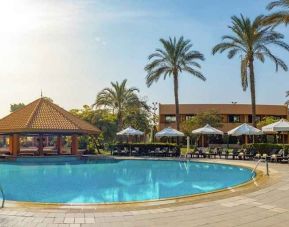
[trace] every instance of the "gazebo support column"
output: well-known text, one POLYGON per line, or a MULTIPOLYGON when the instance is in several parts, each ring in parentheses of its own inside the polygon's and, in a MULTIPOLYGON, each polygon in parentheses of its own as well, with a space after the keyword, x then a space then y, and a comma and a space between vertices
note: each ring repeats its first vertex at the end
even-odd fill
POLYGON ((39 155, 43 155, 43 146, 44 148, 43 143, 43 136, 41 135, 39 135, 39 142, 38 147, 39 155))
POLYGON ((78 140, 77 135, 72 135, 71 140, 71 154, 74 155, 78 155, 78 140))
POLYGON ((60 134, 58 137, 57 135, 57 140, 56 145, 58 154, 61 154, 62 148, 62 137, 60 134))
POLYGON ((13 135, 9 135, 9 151, 12 156, 13 153, 13 135))
POLYGON ((16 157, 18 154, 20 150, 19 137, 19 135, 15 134, 11 135, 9 137, 9 150, 12 155, 16 157))

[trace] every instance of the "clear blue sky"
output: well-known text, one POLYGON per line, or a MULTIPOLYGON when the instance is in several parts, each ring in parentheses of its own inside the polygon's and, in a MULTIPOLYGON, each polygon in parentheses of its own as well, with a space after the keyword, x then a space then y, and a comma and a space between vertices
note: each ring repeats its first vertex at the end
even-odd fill
MULTIPOLYGON (((202 70, 207 79, 205 83, 189 75, 181 75, 180 90, 180 103, 230 103, 234 101, 241 103, 250 103, 250 92, 243 93, 240 83, 240 68, 239 59, 229 60, 223 55, 211 56, 211 48, 221 40, 221 36, 229 32, 227 27, 230 23, 230 17, 241 13, 252 18, 257 15, 266 12, 265 7, 269 1, 265 0, 186 0, 109 0, 105 1, 89 0, 10 0, 0 2, 0 72, 1 78, 0 101, 0 117, 9 112, 9 104, 19 102, 27 103, 39 97, 41 88, 45 95, 51 97, 58 104, 67 109, 79 108, 84 104, 92 104, 97 93, 103 88, 110 85, 110 81, 120 81, 127 77, 129 86, 137 86, 141 91, 141 95, 147 97, 150 103, 156 101, 163 103, 174 103, 172 79, 161 80, 150 88, 146 88, 144 67, 147 62, 147 57, 155 48, 160 47, 159 38, 167 38, 171 36, 182 36, 191 40, 194 45, 194 49, 201 51, 206 56, 206 61, 202 65, 202 70)), ((285 100, 285 91, 289 89, 289 72, 283 72, 275 73, 273 64, 269 61, 264 64, 256 64, 256 75, 257 103, 276 104, 283 104, 285 100)), ((273 50, 289 64, 289 54, 274 48, 273 50)), ((282 26, 278 29, 285 34, 289 43, 288 29, 282 26)))

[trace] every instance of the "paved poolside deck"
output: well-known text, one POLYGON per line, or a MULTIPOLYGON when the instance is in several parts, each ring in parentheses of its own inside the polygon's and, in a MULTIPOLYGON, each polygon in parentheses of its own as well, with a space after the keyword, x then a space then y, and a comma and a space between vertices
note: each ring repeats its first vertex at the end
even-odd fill
MULTIPOLYGON (((135 226, 139 227, 156 226, 252 226, 289 226, 289 164, 270 164, 270 176, 265 185, 257 186, 251 191, 246 190, 242 193, 237 193, 232 190, 230 195, 220 195, 208 196, 208 199, 204 198, 193 201, 151 206, 132 207, 105 209, 100 209, 92 207, 78 207, 71 209, 67 208, 35 207, 15 207, 8 203, 6 208, 0 209, 0 226, 50 226, 66 227, 112 226, 135 226)), ((243 165, 253 167, 256 163, 248 161, 239 161, 212 159, 211 162, 218 162, 243 165)), ((264 163, 258 168, 264 171, 264 163)))

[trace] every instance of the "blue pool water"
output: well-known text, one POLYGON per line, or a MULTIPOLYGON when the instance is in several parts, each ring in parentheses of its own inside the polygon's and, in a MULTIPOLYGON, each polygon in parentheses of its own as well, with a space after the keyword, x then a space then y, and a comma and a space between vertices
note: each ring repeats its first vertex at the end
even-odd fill
POLYGON ((100 203, 123 202, 151 200, 209 192, 234 186, 248 181, 253 177, 250 169, 227 165, 202 163, 198 162, 187 162, 152 160, 85 160, 56 158, 24 158, 19 159, 15 162, 4 162, 0 163, 0 182, 8 200, 40 202, 63 203, 100 203))

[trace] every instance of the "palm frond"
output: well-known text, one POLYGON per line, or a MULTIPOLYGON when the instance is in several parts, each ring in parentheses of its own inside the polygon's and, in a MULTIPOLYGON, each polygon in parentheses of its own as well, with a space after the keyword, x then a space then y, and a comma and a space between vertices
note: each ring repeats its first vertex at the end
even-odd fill
MULTIPOLYGON (((158 81, 162 76, 165 80, 169 76, 176 72, 180 72, 185 71, 186 67, 193 69, 194 67, 201 68, 201 65, 197 62, 198 60, 203 61, 205 60, 204 55, 198 51, 192 50, 192 45, 190 41, 185 39, 181 36, 178 40, 176 37, 172 38, 170 37, 168 40, 160 39, 162 45, 162 49, 158 48, 155 52, 149 55, 149 61, 145 68, 146 73, 147 71, 146 79, 146 83, 149 88, 153 83, 158 81)), ((199 74, 198 71, 192 71, 195 76, 201 79, 204 79, 203 75, 199 74)))
POLYGON ((271 10, 276 7, 285 8, 289 8, 289 0, 277 0, 279 1, 274 1, 268 4, 266 8, 267 10, 271 10))

